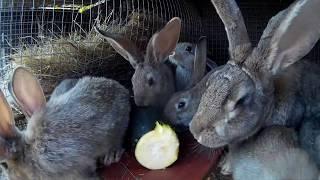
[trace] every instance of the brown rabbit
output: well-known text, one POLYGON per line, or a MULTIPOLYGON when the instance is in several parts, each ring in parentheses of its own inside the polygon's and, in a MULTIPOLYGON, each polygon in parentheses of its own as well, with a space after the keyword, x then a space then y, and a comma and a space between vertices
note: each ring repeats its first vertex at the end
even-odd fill
POLYGON ((97 28, 96 29, 111 45, 117 52, 130 62, 135 71, 132 79, 134 98, 136 105, 141 106, 158 106, 163 107, 175 91, 175 85, 173 72, 165 62, 170 54, 174 51, 180 35, 181 25, 181 20, 176 17, 170 20, 161 30, 153 35, 148 43, 145 55, 138 49, 134 43, 120 35, 102 31, 97 28))

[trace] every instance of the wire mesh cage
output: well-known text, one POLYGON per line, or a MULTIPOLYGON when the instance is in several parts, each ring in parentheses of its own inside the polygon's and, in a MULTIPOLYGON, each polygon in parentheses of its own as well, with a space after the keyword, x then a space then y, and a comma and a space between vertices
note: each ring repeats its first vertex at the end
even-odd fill
MULTIPOLYGON (((77 60, 81 57, 91 58, 91 64, 96 64, 97 59, 104 59, 110 49, 103 51, 109 46, 91 30, 98 21, 105 29, 122 33, 136 42, 139 47, 144 48, 148 40, 153 33, 163 26, 166 21, 175 16, 181 17, 184 22, 182 35, 182 39, 192 41, 201 34, 201 21, 195 9, 183 1, 173 0, 137 0, 133 1, 125 0, 120 1, 114 0, 104 0, 96 2, 90 1, 58 1, 35 0, 17 1, 14 0, 10 1, 4 1, 0 3, 1 46, 2 57, 6 57, 1 66, 6 64, 8 59, 28 63, 27 59, 39 59, 43 64, 49 57, 58 56, 56 59, 61 64, 64 59, 59 55, 73 55, 71 52, 74 47, 77 51, 77 60)), ((79 73, 84 76, 85 72, 82 68, 79 73)))
MULTIPOLYGON (((267 1, 247 0, 238 0, 236 1, 240 8, 245 22, 250 39, 252 42, 253 46, 256 46, 270 18, 275 15, 280 11, 288 7, 295 0, 271 0, 267 1)), ((224 64, 228 57, 228 42, 224 27, 215 10, 210 1, 210 0, 198 2, 197 3, 204 30, 204 34, 208 37, 208 55, 219 64, 224 64)), ((319 42, 307 56, 306 58, 319 63, 320 55, 320 43, 319 42)))
MULTIPOLYGON (((98 34, 93 30, 93 26, 98 26, 103 30, 122 34, 135 42, 140 49, 144 50, 151 36, 173 17, 177 16, 182 19, 182 31, 180 41, 196 42, 201 35, 207 36, 208 44, 208 56, 218 64, 224 64, 228 59, 228 42, 224 26, 209 0, 101 0, 0 0, 0 87, 4 92, 10 104, 13 108, 17 128, 24 129, 26 125, 25 118, 9 94, 7 85, 10 80, 10 74, 15 67, 21 65, 26 66, 36 74, 44 90, 45 95, 49 98, 52 91, 64 78, 78 78, 86 75, 107 77, 116 80, 131 90, 131 78, 133 71, 129 63, 116 53, 110 45, 98 34)), ((247 0, 237 0, 245 21, 250 38, 254 46, 258 43, 259 39, 270 18, 283 9, 289 6, 294 0, 271 0, 267 1, 247 0)), ((319 63, 320 55, 320 42, 313 49, 306 58, 319 63)))
MULTIPOLYGON (((130 81, 133 71, 129 64, 118 55, 109 44, 94 31, 93 27, 97 25, 104 30, 122 34, 134 41, 141 50, 144 50, 150 37, 170 19, 176 16, 180 17, 183 22, 181 38, 184 41, 195 41, 202 33, 202 24, 196 8, 189 2, 174 0, 104 0, 97 1, 89 0, 23 0, 21 1, 13 0, 0 1, 0 32, 1 36, 0 45, 0 52, 1 62, 0 66, 1 86, 7 96, 9 96, 6 85, 9 80, 10 71, 16 66, 20 65, 27 66, 37 75, 44 90, 45 95, 49 97, 55 86, 62 80, 66 78, 77 78, 85 75, 102 76, 114 79, 118 81, 130 89, 131 84, 130 81)), ((18 111, 17 107, 13 108, 18 111)), ((22 113, 17 112, 18 115, 22 113)))
MULTIPOLYGON (((198 1, 192 0, 2 0, 0 6, 0 84, 5 93, 10 72, 14 66, 21 65, 27 66, 38 76, 48 98, 52 90, 62 79, 81 77, 85 75, 104 76, 118 81, 130 89, 133 70, 127 62, 111 48, 109 44, 93 30, 94 25, 99 25, 102 29, 122 34, 132 40, 143 50, 152 34, 158 30, 172 17, 177 16, 182 19, 182 31, 180 41, 187 41, 194 42, 202 35, 206 35, 208 40, 208 55, 219 64, 223 64, 228 58, 228 43, 226 34, 222 23, 209 0, 198 1)), ((256 45, 269 19, 278 12, 288 6, 294 0, 279 0, 265 1, 243 0, 237 2, 242 12, 252 43, 256 45)), ((315 61, 320 57, 319 42, 307 57, 315 61)))

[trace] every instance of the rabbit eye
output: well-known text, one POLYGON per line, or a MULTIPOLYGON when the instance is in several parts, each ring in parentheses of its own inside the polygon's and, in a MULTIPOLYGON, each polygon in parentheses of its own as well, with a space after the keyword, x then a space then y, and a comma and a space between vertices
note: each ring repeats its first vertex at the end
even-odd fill
POLYGON ((186 51, 191 52, 192 51, 192 47, 191 46, 187 46, 186 49, 186 51))
POLYGON ((153 78, 149 78, 148 81, 148 85, 150 86, 154 85, 154 79, 153 78))
POLYGON ((8 169, 8 166, 6 162, 1 162, 1 166, 5 169, 8 169))
POLYGON ((182 101, 178 103, 178 109, 180 109, 184 108, 186 103, 182 101))
POLYGON ((235 106, 235 108, 239 107, 241 105, 247 104, 249 101, 250 100, 249 95, 247 95, 242 97, 241 97, 237 102, 235 106))

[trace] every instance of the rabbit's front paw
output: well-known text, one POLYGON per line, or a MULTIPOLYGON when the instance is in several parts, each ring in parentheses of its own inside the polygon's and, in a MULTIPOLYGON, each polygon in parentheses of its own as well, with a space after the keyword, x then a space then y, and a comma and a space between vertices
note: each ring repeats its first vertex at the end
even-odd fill
POLYGON ((219 167, 221 167, 221 174, 224 175, 230 175, 232 173, 231 166, 231 162, 229 153, 224 156, 222 158, 219 163, 219 167))
POLYGON ((120 148, 122 149, 114 150, 110 150, 105 156, 104 161, 104 165, 109 165, 113 163, 115 163, 119 161, 121 157, 124 152, 124 149, 120 148))

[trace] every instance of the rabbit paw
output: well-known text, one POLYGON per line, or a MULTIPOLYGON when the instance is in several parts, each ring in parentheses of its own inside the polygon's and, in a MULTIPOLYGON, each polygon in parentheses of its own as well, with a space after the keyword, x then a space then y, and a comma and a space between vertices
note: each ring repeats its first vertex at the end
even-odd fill
POLYGON ((231 167, 231 163, 230 159, 229 154, 226 154, 226 155, 222 157, 222 161, 221 159, 218 166, 221 168, 221 174, 224 175, 230 175, 232 172, 231 167))
POLYGON ((104 159, 104 165, 109 165, 113 163, 115 163, 119 161, 121 157, 124 152, 124 149, 120 149, 116 150, 112 150, 108 152, 110 153, 107 153, 104 159))

